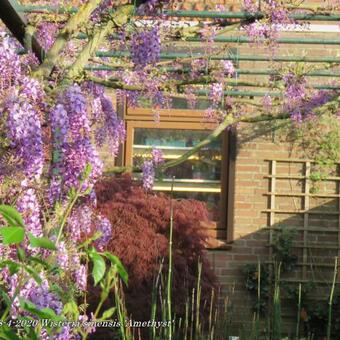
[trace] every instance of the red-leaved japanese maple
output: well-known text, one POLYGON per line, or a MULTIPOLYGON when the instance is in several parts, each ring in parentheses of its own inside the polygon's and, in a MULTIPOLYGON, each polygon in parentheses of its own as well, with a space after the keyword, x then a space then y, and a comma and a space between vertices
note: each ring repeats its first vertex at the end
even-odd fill
MULTIPOLYGON (((126 267, 129 274, 129 285, 125 291, 127 309, 134 319, 150 319, 151 295, 154 279, 158 272, 161 261, 164 260, 163 273, 164 282, 166 281, 168 257, 170 217, 170 197, 164 194, 147 193, 141 187, 133 184, 129 176, 123 176, 118 179, 114 178, 107 178, 97 183, 96 188, 99 212, 110 220, 113 226, 112 237, 106 248, 118 256, 126 267)), ((216 279, 207 261, 203 243, 206 236, 200 225, 200 221, 207 220, 207 211, 203 202, 192 200, 177 200, 173 202, 174 212, 173 237, 173 307, 176 315, 183 315, 187 298, 191 295, 192 291, 197 285, 197 274, 199 261, 203 264, 201 285, 202 289, 202 301, 209 298, 212 288, 217 286, 216 279)))

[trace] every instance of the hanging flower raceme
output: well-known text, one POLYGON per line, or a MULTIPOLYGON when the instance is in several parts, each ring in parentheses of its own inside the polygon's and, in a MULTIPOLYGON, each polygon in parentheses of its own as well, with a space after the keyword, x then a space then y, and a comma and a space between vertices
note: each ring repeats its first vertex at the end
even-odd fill
POLYGON ((142 166, 142 180, 144 189, 148 191, 148 190, 152 190, 154 182, 155 176, 155 171, 153 162, 150 160, 146 161, 145 161, 142 166))
POLYGON ((40 217, 40 206, 35 190, 31 188, 27 188, 22 192, 17 201, 17 208, 20 213, 22 213, 24 219, 26 231, 32 233, 36 237, 42 237, 42 227, 40 217))
POLYGON ((97 178, 101 175, 103 166, 98 153, 91 141, 91 133, 90 120, 88 116, 88 108, 86 99, 81 89, 78 85, 73 85, 68 88, 60 97, 58 102, 52 110, 50 115, 52 132, 53 162, 51 170, 52 177, 50 185, 50 197, 51 204, 67 193, 70 188, 77 188, 87 166, 91 165, 91 171, 88 178, 84 179, 81 190, 84 191, 92 188, 97 178))
POLYGON ((114 158, 117 154, 119 146, 125 139, 126 134, 124 122, 118 117, 111 100, 105 95, 102 95, 100 99, 101 103, 102 112, 102 116, 99 121, 98 126, 95 132, 95 137, 97 145, 101 147, 105 143, 107 143, 111 152, 111 153, 114 158))
POLYGON ((285 88, 285 93, 284 91, 285 99, 285 103, 288 108, 294 106, 301 103, 303 99, 305 99, 307 94, 306 89, 306 81, 305 77, 301 76, 298 76, 292 72, 289 72, 283 76, 283 80, 285 88))
POLYGON ((37 26, 37 31, 36 36, 38 41, 45 51, 47 51, 50 49, 54 42, 58 33, 58 31, 59 27, 57 23, 53 22, 49 22, 43 21, 37 26))
POLYGON ((11 39, 5 37, 0 45, 0 75, 1 73, 0 82, 0 99, 3 95, 5 90, 12 86, 17 85, 18 81, 19 81, 22 74, 22 70, 20 58, 16 52, 11 39))
POLYGON ((202 39, 204 42, 204 48, 206 53, 211 54, 213 50, 214 39, 215 39, 217 32, 216 33, 216 28, 205 24, 203 28, 202 28, 200 32, 202 39))
POLYGON ((186 96, 187 104, 188 102, 188 107, 191 109, 195 109, 197 102, 197 96, 194 91, 194 88, 191 86, 187 86, 186 88, 185 86, 184 92, 186 96))
POLYGON ((131 46, 131 56, 136 68, 143 68, 147 65, 158 62, 160 58, 161 46, 160 36, 159 34, 158 27, 155 27, 150 30, 147 30, 140 32, 135 33, 132 37, 131 46))
POLYGON ((17 274, 12 275, 8 283, 9 287, 8 295, 15 298, 14 299, 11 309, 11 316, 16 319, 19 316, 27 316, 28 312, 21 311, 19 298, 24 299, 29 301, 35 304, 38 309, 49 308, 53 310, 57 314, 61 314, 63 308, 63 304, 57 295, 52 292, 51 291, 49 283, 46 278, 46 274, 42 272, 38 274, 43 281, 39 284, 32 278, 27 278, 23 281, 24 283, 19 292, 18 296, 14 297, 17 288, 19 284, 19 278, 17 274))
POLYGON ((219 105, 223 97, 223 85, 220 83, 215 83, 211 85, 209 95, 209 101, 210 99, 212 103, 212 107, 215 108, 219 105))
POLYGON ((191 69, 190 76, 193 78, 199 77, 199 76, 207 71, 208 63, 209 62, 205 59, 193 59, 191 63, 191 69))
POLYGON ((144 189, 148 191, 153 189, 152 188, 154 183, 155 175, 155 167, 158 165, 162 164, 164 161, 164 157, 163 152, 159 149, 155 149, 155 147, 152 151, 151 156, 152 156, 151 160, 147 160, 143 163, 142 168, 142 180, 144 189))
POLYGON ((157 8, 163 5, 167 4, 171 2, 171 0, 145 0, 138 8, 137 13, 140 15, 146 15, 155 14, 157 8))
POLYGON ((100 232, 101 234, 100 238, 95 241, 95 247, 101 251, 104 250, 104 249, 108 243, 112 235, 112 226, 110 221, 106 218, 99 215, 96 219, 95 224, 95 230, 100 232))
POLYGON ((220 60, 220 65, 224 74, 230 77, 234 75, 235 73, 235 69, 233 63, 229 60, 222 60, 221 62, 220 60))
POLYGON ((42 173, 44 160, 42 134, 40 118, 35 108, 28 102, 18 96, 18 97, 13 98, 7 107, 8 114, 7 127, 7 137, 11 143, 11 147, 15 149, 16 155, 18 158, 22 160, 22 170, 25 176, 30 180, 39 179, 42 173))
POLYGON ((76 141, 89 136, 90 132, 90 121, 88 116, 87 103, 86 98, 80 87, 76 84, 69 87, 63 94, 60 100, 68 114, 69 126, 72 140, 76 141))
POLYGON ((243 6, 245 10, 246 11, 253 14, 257 12, 258 10, 258 1, 256 0, 243 0, 243 6))
POLYGON ((304 100, 307 98, 306 83, 306 79, 302 76, 298 76, 292 72, 289 72, 283 76, 283 82, 285 87, 284 94, 284 105, 286 110, 290 113, 292 120, 296 122, 301 123, 303 119, 303 112, 302 108, 304 100))
MULTIPOLYGON (((1 113, 5 119, 6 130, 5 131, 10 147, 8 151, 18 160, 15 170, 21 172, 27 182, 38 180, 42 173, 44 159, 41 120, 44 98, 44 92, 38 81, 27 76, 28 69, 17 54, 16 51, 17 46, 8 38, 4 38, 0 45, 0 70, 1 74, 0 89, 0 101, 1 113)), ((11 175, 20 178, 16 172, 11 175)), ((0 164, 0 168, 7 168, 2 164, 0 164)))
MULTIPOLYGON (((274 53, 276 49, 277 45, 277 40, 279 36, 279 32, 288 24, 294 23, 288 16, 288 12, 281 3, 275 0, 264 0, 261 4, 261 12, 264 16, 264 18, 260 20, 256 20, 254 23, 244 25, 244 29, 251 41, 258 44, 263 43, 268 46, 271 52, 274 53)), ((244 0, 244 9, 251 14, 255 14, 258 10, 257 1, 249 0, 244 0)))
POLYGON ((85 205, 83 205, 75 208, 70 216, 69 215, 67 226, 67 233, 70 237, 70 241, 76 244, 80 241, 82 237, 86 237, 91 234, 92 226, 93 213, 92 209, 85 205))

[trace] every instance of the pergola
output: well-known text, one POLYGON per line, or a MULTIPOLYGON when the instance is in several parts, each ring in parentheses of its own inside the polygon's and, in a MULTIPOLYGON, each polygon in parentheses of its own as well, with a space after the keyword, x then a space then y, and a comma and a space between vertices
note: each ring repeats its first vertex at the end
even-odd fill
MULTIPOLYGON (((339 31, 340 12, 308 5, 303 12, 297 10, 291 12, 291 18, 302 25, 286 27, 277 40, 276 53, 272 54, 252 41, 241 28, 243 23, 252 22, 263 17, 261 12, 253 14, 240 11, 214 11, 174 10, 166 9, 162 11, 162 19, 173 22, 176 32, 160 53, 159 71, 176 74, 190 72, 186 64, 189 60, 206 57, 203 47, 204 42, 199 34, 200 22, 205 21, 212 26, 217 23, 218 29, 214 38, 214 52, 208 56, 210 61, 230 60, 234 63, 236 71, 234 77, 226 81, 227 89, 223 92, 227 96, 234 97, 238 102, 247 106, 251 112, 262 106, 261 99, 268 94, 274 99, 283 97, 282 88, 275 83, 284 70, 295 65, 303 68, 303 74, 308 80, 308 87, 317 90, 329 90, 335 93, 340 90, 340 86, 336 79, 340 77, 339 31), (173 64, 182 63, 183 67, 179 70, 173 64), (223 25, 218 24, 222 19, 223 25)), ((66 34, 67 39, 73 39, 79 43, 85 42, 84 53, 85 57, 73 64, 68 74, 72 79, 84 74, 88 79, 113 89, 138 90, 136 87, 124 84, 107 76, 101 78, 94 72, 122 70, 129 66, 130 54, 127 50, 98 49, 97 41, 103 41, 109 34, 112 41, 121 39, 114 31, 112 26, 108 26, 104 29, 89 35, 80 28, 76 34, 66 34), (91 41, 95 41, 96 48, 91 47, 91 41)), ((56 60, 58 55, 53 55, 54 51, 44 51, 35 38, 25 16, 63 18, 75 17, 79 10, 75 7, 62 7, 20 4, 15 0, 0 0, 0 17, 7 27, 24 47, 17 53, 26 53, 25 47, 28 36, 32 38, 30 47, 49 72, 52 66, 46 57, 50 53, 51 59, 56 60)), ((226 210, 222 224, 228 225, 227 241, 232 240, 232 210, 234 173, 235 137, 232 130, 224 143, 225 152, 221 162, 227 170, 222 176, 224 183, 222 189, 222 200, 226 210)), ((195 92, 202 100, 206 100, 209 92, 207 87, 211 82, 209 74, 200 77, 199 84, 194 81, 191 85, 200 85, 195 92)), ((156 18, 135 16, 134 20, 148 26, 156 18)), ((127 113, 124 118, 135 120, 141 119, 144 113, 127 113)), ((191 113, 192 123, 198 124, 199 113, 191 113)), ((195 152, 190 149, 180 157, 189 157, 195 152)), ((119 7, 116 12, 112 11, 113 19, 121 15, 119 7)), ((125 157, 131 158, 131 140, 125 157)), ((222 131, 229 123, 220 126, 218 132, 222 131)), ((203 140, 203 145, 207 145, 212 139, 203 140)), ((182 98, 183 87, 176 96, 182 98)), ((259 119, 267 120, 271 118, 265 115, 259 119)), ((119 165, 133 165, 123 161, 119 165)), ((177 124, 182 124, 181 118, 178 118, 177 124)), ((173 166, 179 160, 170 161, 173 166)), ((128 19, 123 15, 123 23, 128 19)), ((172 126, 179 126, 172 122, 172 126)), ((191 83, 186 82, 183 86, 191 83)), ((171 120, 176 121, 176 117, 171 120)))

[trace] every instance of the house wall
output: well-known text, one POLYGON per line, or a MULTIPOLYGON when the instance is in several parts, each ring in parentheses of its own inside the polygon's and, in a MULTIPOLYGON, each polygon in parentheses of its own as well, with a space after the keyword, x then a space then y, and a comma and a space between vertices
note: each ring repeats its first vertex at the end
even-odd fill
MULTIPOLYGON (((325 300, 329 293, 329 287, 333 275, 334 257, 338 255, 340 221, 339 216, 339 178, 339 173, 334 173, 330 180, 318 184, 317 195, 326 197, 305 196, 295 197, 275 197, 275 210, 284 211, 288 213, 273 213, 267 212, 271 205, 270 196, 272 178, 268 178, 271 172, 271 160, 292 160, 292 162, 278 162, 276 166, 276 173, 280 176, 300 177, 304 175, 306 163, 296 161, 306 159, 305 153, 285 140, 284 136, 265 127, 260 128, 254 133, 250 124, 243 124, 238 126, 235 186, 234 217, 234 240, 230 250, 212 250, 208 251, 209 258, 221 285, 222 297, 228 297, 230 311, 226 317, 231 317, 232 327, 238 332, 249 324, 253 318, 255 297, 246 290, 244 268, 246 264, 266 263, 271 259, 269 246, 270 232, 267 226, 297 229, 292 250, 298 258, 298 265, 294 270, 283 274, 283 279, 291 280, 296 288, 299 283, 315 282, 316 286, 317 297, 325 300), (314 249, 301 248, 305 244, 314 249), (321 210, 326 214, 317 214, 321 210), (299 230, 305 227, 310 230, 299 230), (305 209, 310 212, 301 213, 305 209), (294 211, 301 211, 297 215, 294 211)), ((282 194, 305 193, 312 185, 308 179, 277 179, 275 191, 282 194)), ((295 332, 296 308, 296 301, 292 303, 287 301, 282 304, 286 332, 295 332)))
MULTIPOLYGON (((293 241, 300 246, 293 249, 299 264, 294 271, 285 274, 284 278, 292 280, 293 284, 315 282, 316 296, 323 300, 327 298, 332 277, 334 257, 338 255, 340 222, 336 211, 340 211, 339 202, 339 180, 332 180, 320 184, 319 192, 327 197, 311 198, 306 200, 305 196, 297 197, 278 197, 275 206, 279 210, 287 210, 291 213, 272 214, 264 211, 270 208, 270 196, 265 193, 270 192, 271 179, 267 177, 271 171, 271 160, 288 159, 306 159, 306 155, 272 131, 270 127, 262 126, 254 132, 250 125, 238 125, 234 210, 234 241, 229 250, 208 250, 208 256, 221 285, 221 299, 228 298, 228 310, 226 318, 230 320, 235 335, 240 333, 240 329, 247 329, 253 317, 253 306, 256 298, 246 290, 243 269, 246 264, 270 261, 270 249, 269 245, 270 233, 268 226, 288 226, 309 229, 309 231, 299 229, 293 241), (310 210, 325 209, 335 213, 334 215, 312 214, 295 214, 293 211, 310 210), (301 244, 316 247, 311 250, 307 248, 301 248, 301 244)), ((319 57, 336 56, 338 52, 338 45, 292 45, 286 44, 278 47, 276 55, 319 57)), ((217 0, 213 1, 209 0, 204 1, 186 0, 181 5, 182 10, 213 10, 216 4, 226 4, 229 10, 239 10, 241 1, 217 0)), ((302 194, 306 191, 306 182, 302 180, 290 179, 285 181, 277 181, 276 191, 290 193, 298 192, 302 194)), ((285 301, 283 305, 284 325, 287 332, 295 332, 296 301, 285 301)), ((300 176, 304 174, 305 162, 289 162, 278 165, 277 172, 282 175, 300 176)), ((302 32, 282 33, 282 37, 338 39, 338 33, 302 32)), ((238 48, 239 55, 268 55, 268 51, 258 46, 250 46, 246 44, 225 44, 230 48, 238 48)), ((265 69, 269 66, 267 62, 241 61, 238 66, 241 69, 265 69)), ((257 76, 239 75, 237 79, 241 81, 268 82, 268 76, 257 76)), ((309 84, 318 85, 330 83, 330 79, 325 77, 308 77, 309 84)), ((325 1, 306 1, 305 4, 324 5, 325 1)), ((275 67, 280 70, 293 65, 276 63, 275 67)), ((241 90, 258 90, 258 88, 237 87, 241 90)), ((313 64, 317 68, 323 69, 324 64, 313 64)), ((332 25, 336 23, 314 23, 332 25)), ((337 66, 334 71, 340 71, 337 66)))

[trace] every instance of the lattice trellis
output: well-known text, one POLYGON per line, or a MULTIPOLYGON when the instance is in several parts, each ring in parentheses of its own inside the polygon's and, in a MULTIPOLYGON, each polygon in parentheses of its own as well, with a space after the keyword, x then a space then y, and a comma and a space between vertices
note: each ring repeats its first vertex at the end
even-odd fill
POLYGON ((268 213, 269 245, 269 262, 273 260, 273 253, 272 248, 275 231, 287 228, 296 230, 298 236, 294 238, 293 249, 298 258, 297 266, 299 270, 285 280, 292 282, 311 282, 330 284, 334 266, 334 258, 340 254, 340 187, 339 164, 335 170, 336 176, 328 176, 319 183, 320 187, 318 192, 311 193, 311 182, 310 177, 314 162, 310 160, 290 159, 271 159, 270 164, 270 174, 266 177, 269 181, 269 190, 266 194, 268 198, 268 209, 263 212, 268 213), (300 208, 288 208, 291 203, 296 204, 296 198, 300 203, 300 208), (288 169, 293 164, 297 173, 291 174, 288 169), (282 173, 277 172, 279 166, 282 173), (317 205, 320 201, 325 203, 317 205), (293 186, 289 181, 294 181, 293 186), (287 172, 282 171, 286 168, 287 172))

